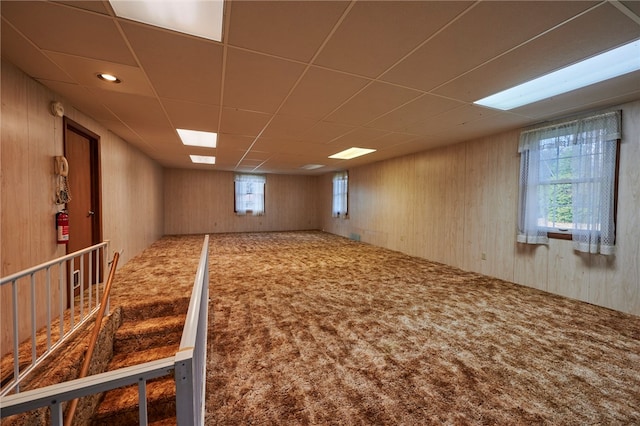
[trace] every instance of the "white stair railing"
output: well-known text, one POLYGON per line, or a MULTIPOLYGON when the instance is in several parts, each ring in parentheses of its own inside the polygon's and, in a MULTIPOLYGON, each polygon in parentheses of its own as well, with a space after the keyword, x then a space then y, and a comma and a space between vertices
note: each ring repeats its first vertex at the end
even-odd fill
POLYGON ((57 348, 67 340, 87 322, 100 307, 100 295, 103 290, 102 276, 107 260, 109 242, 105 241, 87 248, 44 263, 0 279, 1 291, 5 291, 6 286, 10 286, 12 304, 11 319, 13 335, 12 351, 4 355, 13 357, 13 377, 0 389, 0 397, 13 393, 20 392, 20 382, 38 366, 57 348), (29 338, 31 353, 26 359, 20 359, 20 337, 21 321, 30 322, 30 334, 29 338), (37 349, 37 334, 40 327, 46 329, 46 348, 39 355, 37 349), (18 294, 29 293, 29 305, 26 312, 21 312, 18 294), (54 342, 52 335, 52 325, 56 320, 53 316, 57 316, 59 332, 54 342), (45 317, 44 324, 38 327, 38 320, 45 317), (51 297, 56 285, 57 297, 51 297), (73 296, 77 288, 79 295, 73 296), (52 278, 52 271, 57 277, 52 278), (57 309, 57 315, 52 314, 57 309), (85 266, 88 270, 85 275, 85 266))
POLYGON ((209 237, 206 234, 202 249, 198 268, 195 279, 179 350, 175 358, 176 405, 178 425, 204 425, 204 400, 206 381, 206 354, 208 325, 209 283, 208 255, 209 237))
POLYGON ((208 277, 209 236, 206 234, 201 253, 179 349, 175 356, 82 378, 38 389, 7 396, 0 398, 0 417, 5 417, 44 407, 51 407, 51 425, 59 426, 63 425, 62 403, 85 396, 103 392, 132 384, 138 383, 139 425, 148 425, 147 414, 146 382, 152 378, 161 377, 173 373, 176 383, 176 409, 177 425, 182 426, 204 425, 204 409, 206 378, 206 355, 208 320, 208 277))

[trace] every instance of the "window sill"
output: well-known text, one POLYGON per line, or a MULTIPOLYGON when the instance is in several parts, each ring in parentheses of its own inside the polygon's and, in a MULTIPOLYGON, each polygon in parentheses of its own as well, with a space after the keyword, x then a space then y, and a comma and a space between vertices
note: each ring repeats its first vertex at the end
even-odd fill
POLYGON ((573 239, 573 235, 570 233, 550 232, 548 232, 548 238, 552 239, 571 240, 573 239))

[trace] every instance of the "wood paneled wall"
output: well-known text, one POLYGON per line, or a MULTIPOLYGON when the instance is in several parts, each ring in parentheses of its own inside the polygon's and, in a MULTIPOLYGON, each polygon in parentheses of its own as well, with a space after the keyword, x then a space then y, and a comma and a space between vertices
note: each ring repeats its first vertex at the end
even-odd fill
POLYGON ((319 188, 322 194, 319 198, 322 229, 346 237, 357 233, 363 241, 562 295, 617 310, 640 315, 640 167, 640 101, 619 106, 623 111, 623 140, 620 153, 616 256, 586 255, 574 252, 570 241, 553 240, 546 246, 523 245, 515 242, 517 213, 519 158, 517 151, 519 130, 512 131, 404 157, 355 168, 349 170, 349 219, 331 218, 331 189, 331 174, 320 176, 319 188))
MULTIPOLYGON (((162 167, 85 115, 76 110, 67 102, 5 61, 2 61, 2 111, 0 157, 1 186, 0 207, 0 275, 5 276, 39 264, 65 254, 65 247, 57 244, 54 218, 58 208, 55 203, 54 155, 63 155, 63 129, 62 118, 54 117, 49 111, 50 102, 56 100, 62 102, 68 117, 100 136, 102 185, 103 237, 111 241, 111 252, 123 250, 120 266, 162 236, 163 214, 162 167)), ((4 355, 10 348, 12 337, 12 303, 9 289, 4 287, 0 293, 0 353, 4 355)), ((19 290, 19 310, 22 320, 20 330, 21 339, 27 336, 31 326, 27 308, 30 298, 30 290, 19 290)), ((45 303, 39 280, 36 298, 38 304, 45 303)), ((35 319, 40 325, 44 320, 44 315, 35 319)))
POLYGON ((234 214, 234 172, 178 169, 166 169, 164 173, 164 188, 165 234, 184 234, 297 230, 319 229, 319 220, 317 194, 317 178, 312 176, 276 175, 272 174, 267 175, 265 201, 265 214, 261 216, 239 215, 234 214))

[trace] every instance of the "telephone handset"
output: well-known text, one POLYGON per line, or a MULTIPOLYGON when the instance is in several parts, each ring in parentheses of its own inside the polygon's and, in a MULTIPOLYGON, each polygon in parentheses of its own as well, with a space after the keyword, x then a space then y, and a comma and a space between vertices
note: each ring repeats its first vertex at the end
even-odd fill
POLYGON ((68 177, 69 167, 68 162, 66 158, 63 156, 56 156, 55 159, 55 171, 56 175, 64 177, 68 177))
POLYGON ((68 203, 71 199, 68 183, 69 165, 67 159, 63 156, 54 156, 54 163, 55 173, 57 177, 56 198, 56 204, 60 205, 68 203))

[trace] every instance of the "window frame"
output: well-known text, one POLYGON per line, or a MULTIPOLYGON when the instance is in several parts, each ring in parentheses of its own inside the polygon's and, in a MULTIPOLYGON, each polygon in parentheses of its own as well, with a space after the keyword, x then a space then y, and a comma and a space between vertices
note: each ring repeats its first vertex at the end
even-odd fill
POLYGON ((605 254, 614 254, 617 231, 617 221, 620 166, 620 153, 622 138, 622 110, 606 110, 552 121, 523 130, 519 141, 520 165, 519 203, 517 219, 517 242, 532 244, 545 244, 551 239, 573 240, 575 251, 605 254), (569 184, 571 192, 568 203, 555 193, 547 190, 555 185, 569 184), (565 206, 571 209, 570 217, 562 217, 564 213, 554 210, 565 206), (562 147, 580 146, 577 152, 563 152, 562 147), (542 223, 555 225, 567 223, 569 228, 542 226, 542 223), (570 175, 566 175, 567 168, 561 163, 564 159, 568 160, 570 175), (578 203, 584 203, 589 210, 585 212, 578 203), (588 201, 598 196, 593 205, 588 201), (594 183, 596 187, 590 187, 588 183, 594 183), (545 151, 551 148, 551 154, 545 151), (587 188, 582 187, 586 182, 587 188))
MULTIPOLYGON (((258 216, 262 216, 266 214, 266 182, 267 180, 266 175, 259 174, 245 173, 235 173, 234 178, 234 183, 233 190, 234 200, 233 205, 234 209, 234 213, 239 216, 251 215, 258 216), (254 177, 259 178, 263 180, 263 182, 256 182, 258 183, 262 183, 262 211, 256 212, 252 209, 248 209, 243 212, 238 210, 238 198, 237 184, 241 182, 241 181, 237 179, 239 177, 254 177)), ((254 194, 245 193, 244 195, 252 195, 254 194)))
POLYGON ((349 174, 348 170, 344 170, 346 171, 335 172, 332 178, 332 217, 339 218, 349 218, 349 174), (344 198, 343 202, 345 209, 344 213, 336 210, 336 197, 341 196, 345 197, 344 198), (340 192, 336 193, 336 186, 339 180, 346 181, 345 189, 344 193, 340 192))
MULTIPOLYGON (((614 210, 613 214, 614 230, 615 228, 614 237, 614 242, 617 238, 617 222, 618 200, 619 171, 620 163, 620 155, 621 139, 616 139, 616 160, 614 174, 614 201, 613 206, 614 210)), ((565 231, 557 228, 546 228, 548 233, 548 238, 564 240, 573 240, 573 230, 569 229, 565 231)))

